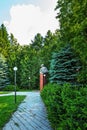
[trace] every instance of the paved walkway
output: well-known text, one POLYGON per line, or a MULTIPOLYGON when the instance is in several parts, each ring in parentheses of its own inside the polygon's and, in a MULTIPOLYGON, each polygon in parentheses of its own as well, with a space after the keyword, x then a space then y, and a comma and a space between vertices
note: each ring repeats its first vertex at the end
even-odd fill
POLYGON ((21 92, 23 93, 17 92, 17 95, 27 95, 25 99, 19 106, 17 110, 12 116, 12 117, 8 123, 3 127, 3 130, 52 130, 52 129, 48 120, 47 117, 46 109, 44 105, 40 96, 40 93, 38 92, 21 92))

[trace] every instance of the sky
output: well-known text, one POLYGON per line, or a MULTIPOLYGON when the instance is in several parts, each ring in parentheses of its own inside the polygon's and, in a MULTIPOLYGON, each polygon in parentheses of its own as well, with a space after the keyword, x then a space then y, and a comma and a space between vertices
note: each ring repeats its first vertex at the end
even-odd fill
POLYGON ((14 37, 18 39, 16 40, 22 45, 31 43, 31 40, 33 40, 36 34, 39 33, 44 37, 46 34, 48 30, 50 30, 54 33, 56 29, 60 28, 59 27, 59 24, 57 19, 55 18, 57 14, 56 10, 55 12, 54 10, 56 6, 57 0, 0 0, 0 26, 3 22, 4 23, 9 33, 13 33, 14 37))

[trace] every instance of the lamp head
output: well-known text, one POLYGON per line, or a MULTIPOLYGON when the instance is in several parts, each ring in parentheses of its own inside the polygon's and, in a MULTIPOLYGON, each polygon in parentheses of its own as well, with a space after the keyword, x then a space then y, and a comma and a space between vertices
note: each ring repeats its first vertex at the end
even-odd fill
POLYGON ((15 71, 17 71, 18 68, 16 66, 12 69, 15 71))

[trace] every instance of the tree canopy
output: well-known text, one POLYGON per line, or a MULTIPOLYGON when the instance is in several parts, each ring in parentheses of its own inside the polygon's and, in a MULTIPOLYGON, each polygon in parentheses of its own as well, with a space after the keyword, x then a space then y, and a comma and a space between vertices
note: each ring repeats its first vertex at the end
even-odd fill
POLYGON ((62 42, 66 44, 69 43, 70 43, 73 48, 80 58, 82 62, 83 66, 82 68, 83 68, 81 73, 80 77, 79 77, 81 81, 86 83, 87 79, 87 74, 86 76, 87 72, 87 11, 86 9, 87 5, 87 1, 85 0, 81 1, 71 0, 59 0, 57 1, 56 10, 58 11, 57 16, 58 21, 59 19, 60 24, 60 28, 61 38, 62 42))
POLYGON ((2 54, 0 54, 0 89, 5 87, 5 86, 9 84, 8 71, 8 67, 6 61, 6 60, 2 54))
MULTIPOLYGON (((34 38, 29 45, 27 45, 21 46, 17 41, 13 34, 8 34, 6 27, 5 27, 3 23, 0 27, 0 52, 6 59, 8 67, 8 74, 11 84, 14 84, 14 76, 13 67, 16 66, 18 67, 17 76, 17 83, 21 88, 23 87, 27 88, 29 86, 29 82, 28 78, 31 77, 31 85, 32 87, 36 86, 38 89, 39 83, 39 73, 40 65, 43 64, 48 68, 49 71, 50 67, 50 62, 52 58, 52 53, 54 52, 59 55, 57 56, 64 55, 65 58, 65 53, 59 53, 61 49, 62 48, 66 48, 64 47, 68 45, 66 44, 70 44, 70 45, 73 50, 73 54, 75 53, 76 56, 80 59, 82 66, 82 68, 78 76, 78 81, 86 84, 87 82, 87 17, 86 19, 87 11, 86 12, 87 1, 85 0, 81 1, 71 0, 58 0, 57 3, 56 7, 55 8, 57 12, 58 10, 57 17, 55 17, 59 20, 60 24, 60 29, 56 29, 54 33, 52 33, 49 29, 47 32, 45 36, 44 37, 39 33, 36 34, 34 38)), ((54 64, 53 62, 54 66, 57 61, 58 62, 57 60, 54 64)), ((63 57, 61 60, 63 61, 63 57)))

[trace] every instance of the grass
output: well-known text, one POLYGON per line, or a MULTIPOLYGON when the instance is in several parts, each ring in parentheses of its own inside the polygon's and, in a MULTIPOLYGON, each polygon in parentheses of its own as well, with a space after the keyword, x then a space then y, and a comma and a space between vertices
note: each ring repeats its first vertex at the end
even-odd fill
POLYGON ((0 91, 0 94, 7 94, 11 92, 8 92, 0 91))
POLYGON ((0 98, 0 130, 2 130, 2 129, 6 122, 7 123, 8 122, 12 115, 16 110, 18 106, 23 100, 25 97, 26 96, 17 96, 17 103, 15 104, 14 100, 14 96, 3 96, 1 97, 0 98))

